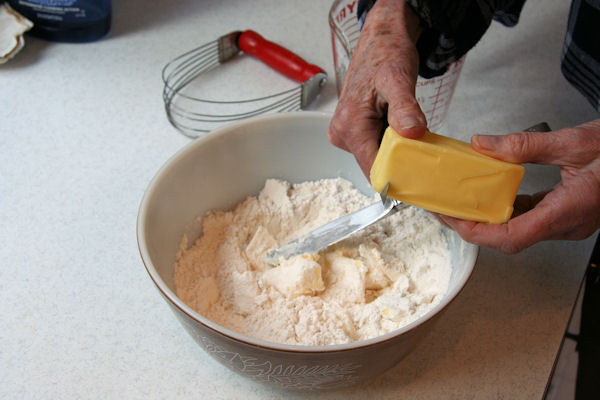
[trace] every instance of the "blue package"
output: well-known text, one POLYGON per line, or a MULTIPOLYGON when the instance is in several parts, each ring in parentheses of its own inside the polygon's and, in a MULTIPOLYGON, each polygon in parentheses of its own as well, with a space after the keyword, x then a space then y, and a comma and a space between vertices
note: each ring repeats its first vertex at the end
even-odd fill
POLYGON ((52 41, 69 42, 88 42, 100 39, 109 32, 111 24, 111 0, 7 0, 11 7, 28 19, 33 22, 34 26, 28 33, 34 36, 52 41))

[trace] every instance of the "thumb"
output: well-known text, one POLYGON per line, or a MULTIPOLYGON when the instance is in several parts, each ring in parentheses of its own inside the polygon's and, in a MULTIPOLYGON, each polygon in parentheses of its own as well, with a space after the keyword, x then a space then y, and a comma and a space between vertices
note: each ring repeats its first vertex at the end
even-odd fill
POLYGON ((565 151, 564 144, 559 135, 555 132, 521 132, 505 135, 474 135, 471 139, 471 143, 474 150, 497 159, 517 163, 530 163, 553 164, 559 163, 559 156, 565 151))
POLYGON ((375 84, 378 93, 387 104, 387 118, 390 125, 396 132, 403 136, 414 139, 420 138, 427 131, 427 122, 418 102, 415 97, 416 71, 412 74, 406 70, 388 67, 389 68, 382 68, 376 77, 375 84))

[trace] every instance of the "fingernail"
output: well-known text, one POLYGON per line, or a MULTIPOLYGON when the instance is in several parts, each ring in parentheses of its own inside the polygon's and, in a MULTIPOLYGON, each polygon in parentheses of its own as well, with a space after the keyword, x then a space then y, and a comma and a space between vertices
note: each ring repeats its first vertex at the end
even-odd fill
POLYGON ((491 135, 474 135, 471 140, 473 145, 478 148, 484 150, 494 150, 497 146, 499 139, 497 136, 491 135))
POLYGON ((401 127, 398 131, 401 135, 406 137, 413 138, 420 138, 424 134, 427 129, 424 123, 418 119, 410 117, 406 117, 399 122, 401 127))
POLYGON ((406 116, 400 120, 400 126, 402 130, 407 130, 412 128, 419 127, 423 126, 423 122, 418 119, 414 117, 410 116, 406 116))

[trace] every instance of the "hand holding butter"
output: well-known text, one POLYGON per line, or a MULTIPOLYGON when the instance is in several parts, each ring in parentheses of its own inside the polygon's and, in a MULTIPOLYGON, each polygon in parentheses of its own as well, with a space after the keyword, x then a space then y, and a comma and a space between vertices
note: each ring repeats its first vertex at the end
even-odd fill
POLYGON ((513 211, 513 205, 519 186, 524 175, 524 166, 495 159, 477 152, 468 143, 429 132, 419 139, 407 139, 396 132, 389 126, 385 133, 375 160, 370 171, 370 178, 373 189, 379 192, 389 183, 388 196, 412 205, 434 212, 462 219, 490 223, 503 223, 509 220, 513 211))

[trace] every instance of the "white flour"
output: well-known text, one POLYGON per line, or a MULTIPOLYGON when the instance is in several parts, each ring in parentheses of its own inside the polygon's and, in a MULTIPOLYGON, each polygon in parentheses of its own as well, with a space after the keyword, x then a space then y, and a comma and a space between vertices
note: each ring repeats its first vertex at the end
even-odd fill
POLYGON ((291 185, 281 180, 268 180, 258 197, 249 197, 230 212, 215 211, 203 216, 203 235, 188 249, 185 237, 175 267, 176 294, 187 304, 202 315, 223 326, 246 335, 274 342, 307 345, 326 345, 344 343, 371 338, 399 328, 420 317, 439 301, 446 292, 451 271, 449 251, 438 221, 427 212, 410 207, 384 219, 321 253, 295 257, 275 268, 265 265, 262 259, 268 251, 336 218, 365 206, 377 200, 363 195, 347 181, 337 178, 291 185))

